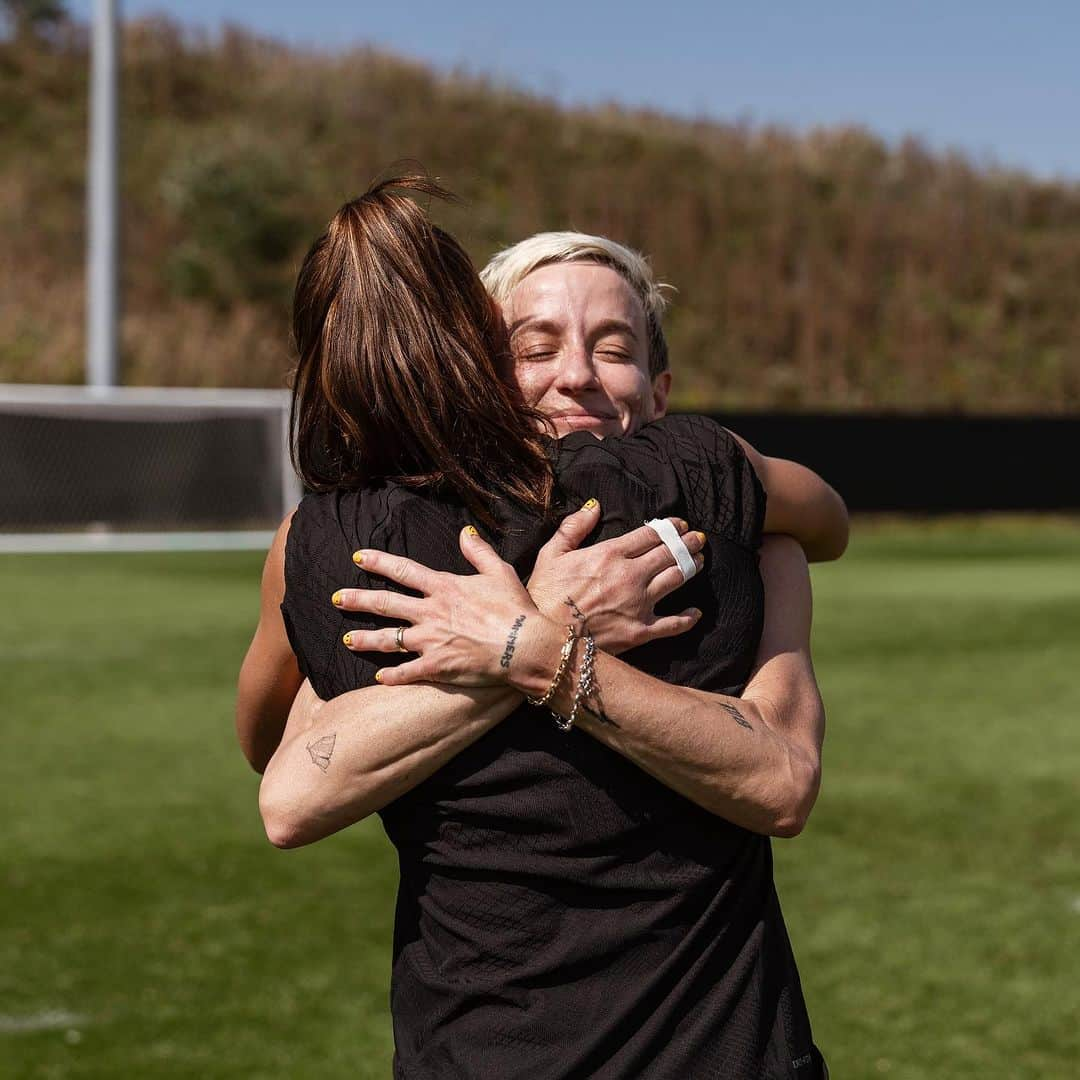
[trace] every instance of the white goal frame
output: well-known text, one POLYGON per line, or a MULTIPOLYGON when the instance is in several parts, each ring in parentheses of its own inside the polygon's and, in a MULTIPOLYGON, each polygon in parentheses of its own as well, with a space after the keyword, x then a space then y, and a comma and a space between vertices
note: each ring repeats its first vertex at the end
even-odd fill
MULTIPOLYGON (((0 383, 0 413, 46 416, 99 414, 103 418, 176 419, 179 415, 194 419, 210 418, 223 412, 232 414, 277 412, 282 447, 279 484, 281 518, 301 500, 304 488, 289 459, 289 391, 230 388, 109 387, 0 383)), ((0 553, 59 553, 105 551, 238 550, 268 549, 274 530, 243 530, 142 532, 102 526, 55 532, 6 532, 0 522, 0 553)))

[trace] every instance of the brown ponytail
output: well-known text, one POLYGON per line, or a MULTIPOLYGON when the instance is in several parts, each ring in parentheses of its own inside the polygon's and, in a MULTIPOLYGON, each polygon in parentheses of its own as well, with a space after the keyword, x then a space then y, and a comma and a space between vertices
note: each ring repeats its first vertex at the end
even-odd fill
POLYGON ((412 175, 385 180, 341 208, 308 253, 298 274, 293 307, 293 331, 298 354, 291 400, 291 459, 305 483, 314 490, 358 487, 383 479, 454 492, 480 520, 492 525, 494 500, 505 497, 542 514, 548 510, 554 481, 539 433, 544 418, 500 378, 496 364, 509 362, 502 317, 484 289, 468 255, 452 237, 434 225, 403 189, 450 200, 450 193, 428 178, 412 175))

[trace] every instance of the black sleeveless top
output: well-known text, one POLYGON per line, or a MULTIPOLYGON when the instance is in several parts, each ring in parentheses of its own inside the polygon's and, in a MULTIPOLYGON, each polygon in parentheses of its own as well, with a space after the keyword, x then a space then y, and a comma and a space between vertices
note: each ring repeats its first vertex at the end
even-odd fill
MULTIPOLYGON (((523 705, 426 780, 379 812, 400 864, 391 985, 396 1080, 537 1080, 719 1077, 807 1080, 821 1068, 773 881, 770 841, 705 811, 582 731, 560 732, 546 710, 523 705)), ((708 535, 705 570, 660 605, 661 614, 698 606, 704 616, 690 633, 640 646, 622 659, 669 682, 737 696, 748 679, 761 634, 764 601, 757 561, 766 496, 736 440, 704 417, 675 416, 647 425, 633 436, 598 439, 583 431, 551 444, 560 496, 567 512, 591 497, 600 499, 603 522, 590 542, 623 534, 653 517, 680 516, 708 535)), ((345 630, 390 625, 378 617, 335 610, 329 596, 340 586, 400 588, 356 569, 350 554, 361 546, 393 551, 445 571, 474 573, 458 550, 458 533, 472 518, 463 506, 388 482, 373 488, 306 495, 293 518, 286 546, 283 618, 301 670, 324 700, 372 683, 376 669, 405 657, 353 654, 340 643, 345 630)), ((504 505, 505 532, 491 541, 523 577, 555 527, 504 505)))

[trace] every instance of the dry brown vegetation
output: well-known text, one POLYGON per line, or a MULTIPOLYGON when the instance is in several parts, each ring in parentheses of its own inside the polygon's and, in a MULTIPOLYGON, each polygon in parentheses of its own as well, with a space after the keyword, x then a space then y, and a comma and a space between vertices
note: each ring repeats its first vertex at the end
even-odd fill
MULTIPOLYGON (((159 19, 129 23, 124 34, 124 261, 123 378, 128 384, 281 386, 290 361, 287 321, 291 280, 304 249, 337 206, 397 159, 416 159, 464 196, 467 206, 438 213, 481 263, 498 247, 538 230, 568 227, 607 234, 649 253, 660 277, 678 287, 668 322, 681 405, 1058 411, 1080 407, 1080 187, 977 168, 958 156, 933 155, 912 140, 894 149, 860 130, 823 130, 807 136, 613 109, 572 111, 477 79, 439 75, 414 63, 366 49, 334 55, 297 51, 234 29, 209 38, 159 19)), ((84 30, 70 25, 44 42, 0 42, 0 381, 81 381, 82 373, 87 50, 84 30)))

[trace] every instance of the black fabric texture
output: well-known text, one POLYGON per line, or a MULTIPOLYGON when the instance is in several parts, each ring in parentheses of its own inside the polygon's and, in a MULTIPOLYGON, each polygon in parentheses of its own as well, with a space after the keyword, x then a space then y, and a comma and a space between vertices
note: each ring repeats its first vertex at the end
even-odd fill
MULTIPOLYGON (((538 1080, 718 1077, 811 1080, 821 1069, 773 879, 770 841, 707 812, 580 730, 559 731, 546 710, 525 705, 379 814, 400 859, 391 981, 396 1077, 411 1080, 538 1080)), ((765 511, 765 493, 739 445, 721 426, 704 417, 676 416, 647 425, 633 436, 600 440, 582 431, 551 445, 563 511, 575 509, 590 496, 601 500, 602 523, 588 542, 621 535, 653 517, 679 516, 707 534, 705 570, 661 604, 660 612, 699 606, 704 615, 693 632, 640 647, 622 658, 642 670, 672 683, 738 695, 749 677, 762 630, 763 596, 757 557, 765 511)), ((407 657, 353 654, 340 641, 346 630, 391 625, 370 615, 340 612, 329 601, 336 587, 399 587, 355 568, 350 553, 363 547, 392 551, 441 570, 472 574, 457 545, 468 511, 449 500, 387 483, 373 488, 307 495, 294 516, 286 547, 283 617, 301 669, 324 700, 372 683, 377 668, 407 657)), ((490 539, 523 578, 556 525, 500 505, 505 530, 490 539)))

